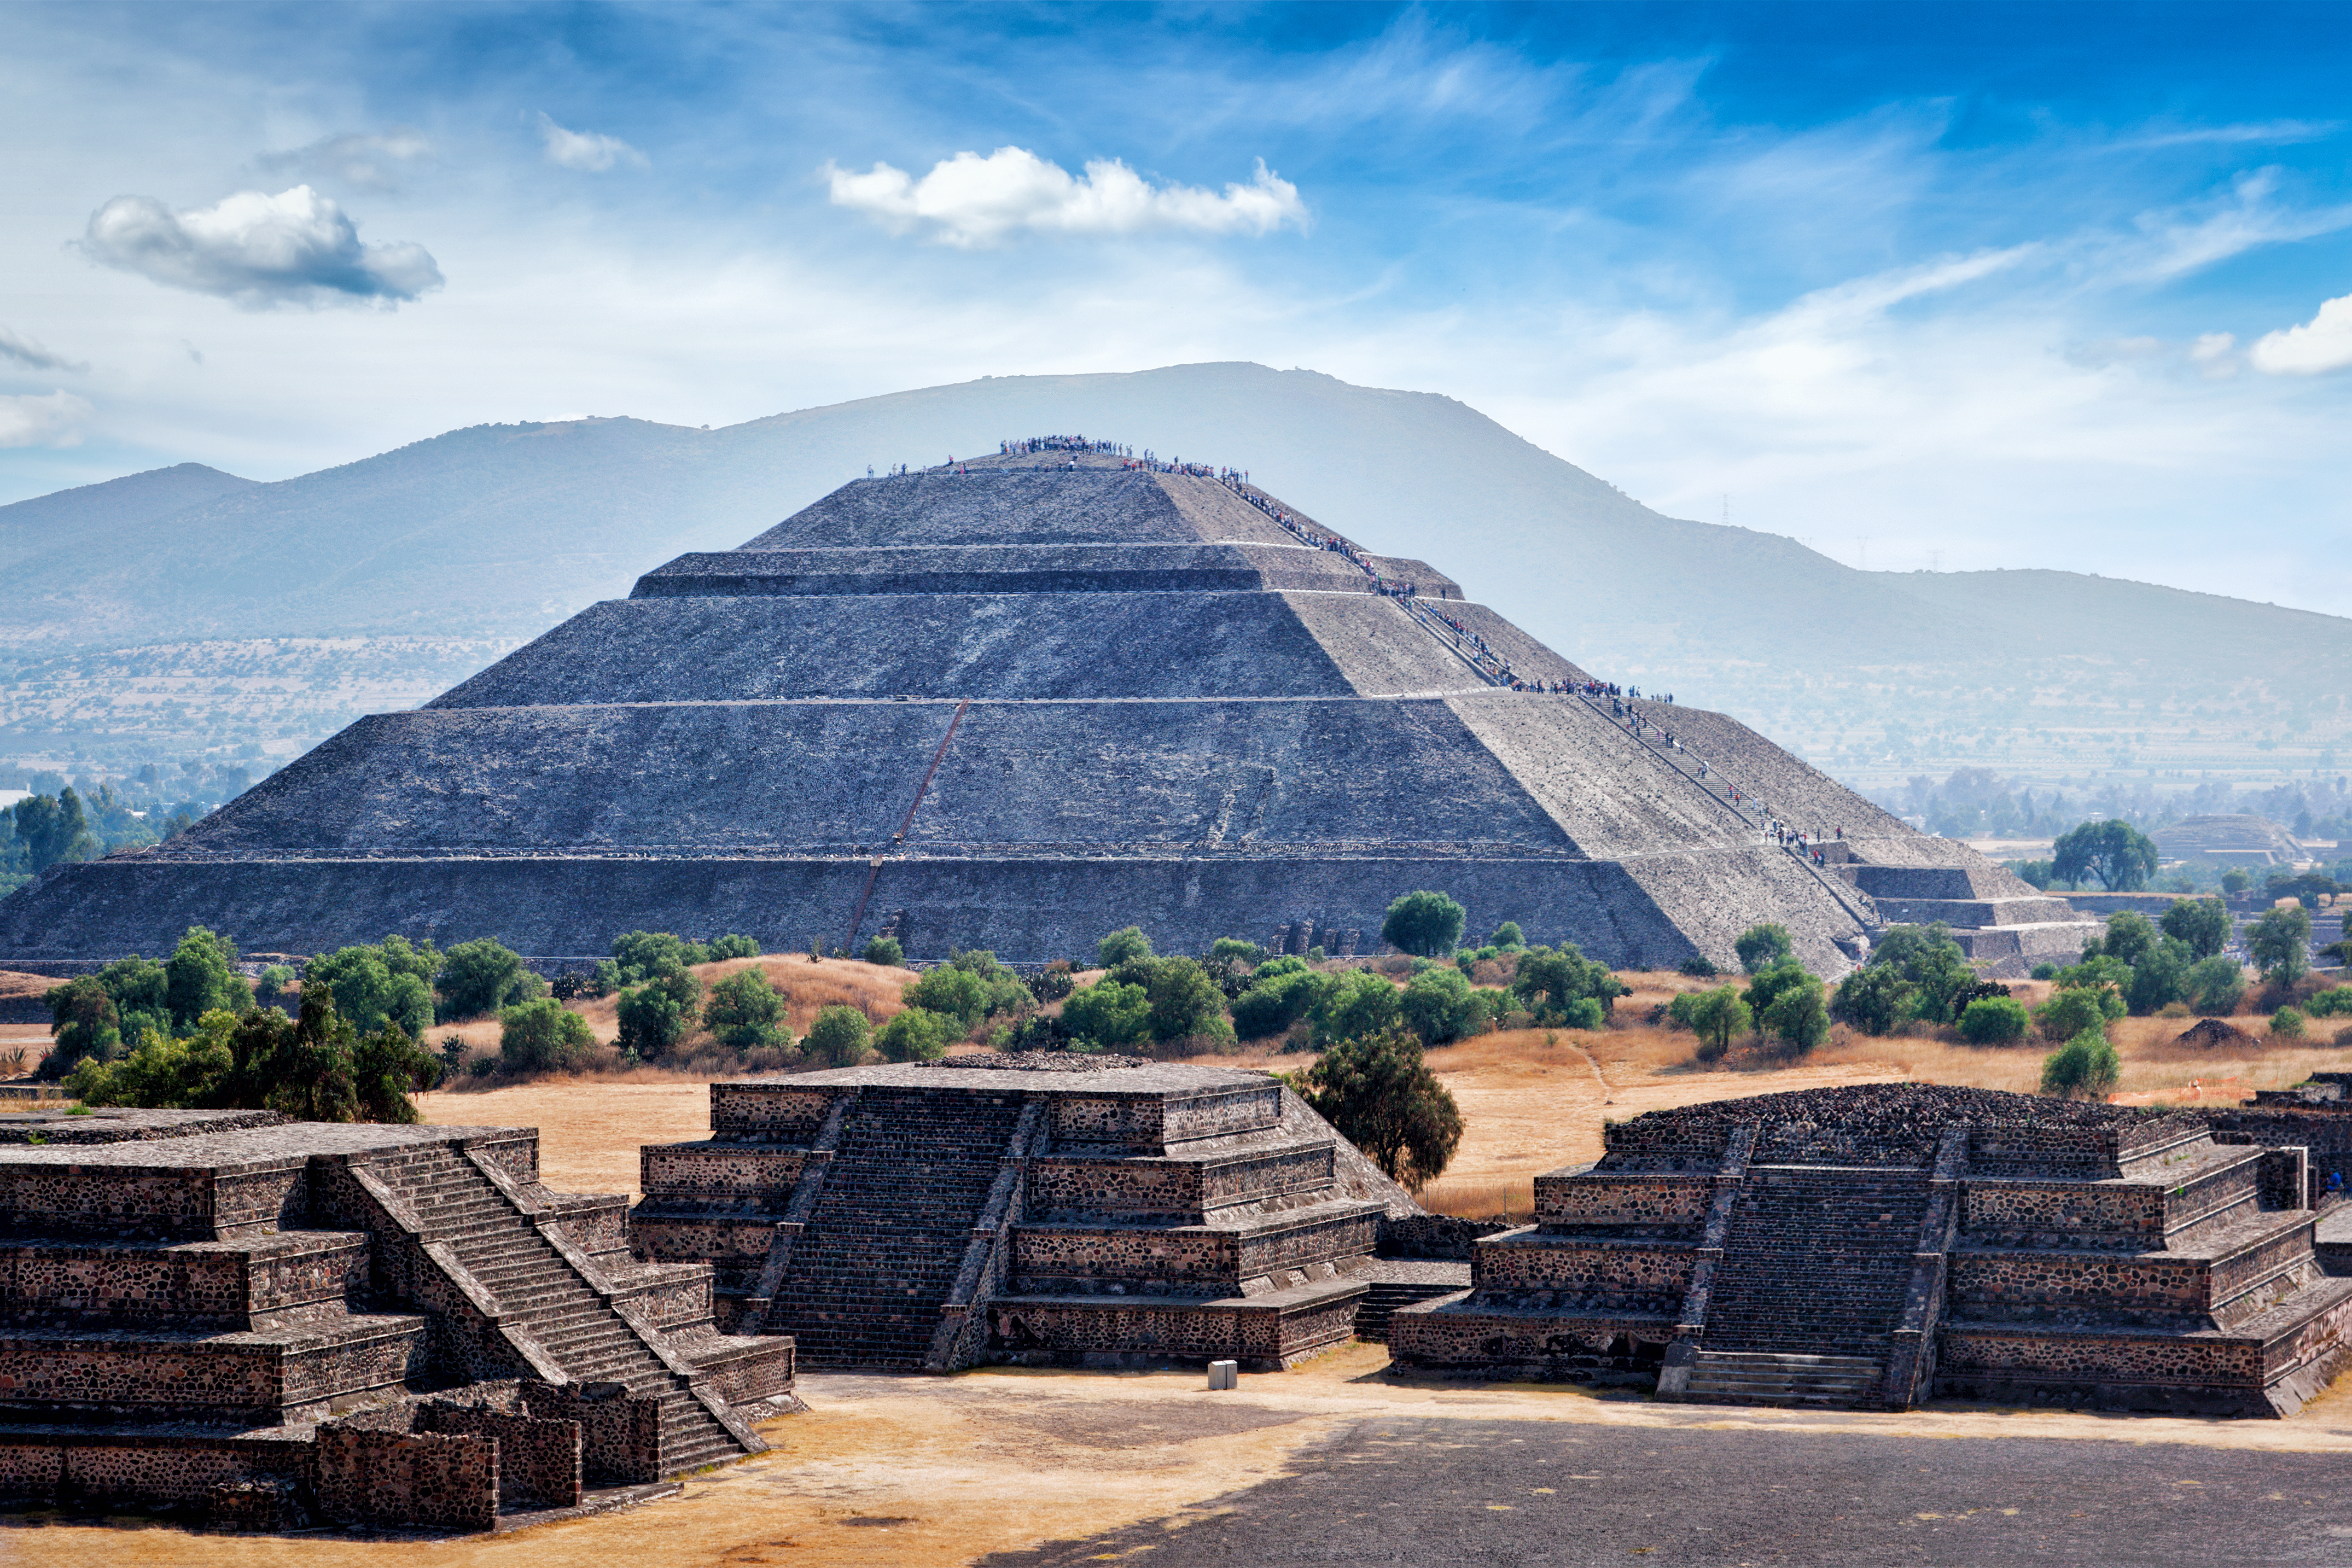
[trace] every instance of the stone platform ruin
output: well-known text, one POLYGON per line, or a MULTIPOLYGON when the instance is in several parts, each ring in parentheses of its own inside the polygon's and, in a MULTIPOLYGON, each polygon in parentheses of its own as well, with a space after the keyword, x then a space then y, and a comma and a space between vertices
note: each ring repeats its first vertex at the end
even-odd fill
POLYGON ((948 1370, 978 1364, 1155 1365, 1228 1359, 1275 1369, 1350 1338, 1365 1299, 1382 1282, 1407 1300, 1428 1292, 1412 1269, 1387 1270, 1375 1255, 1384 1220, 1422 1215, 1407 1197, 1276 1080, 1257 1072, 1053 1053, 961 1058, 952 1064, 877 1066, 711 1085, 711 1139, 642 1150, 643 1199, 629 1215, 630 1243, 646 1260, 706 1262, 714 1272, 719 1319, 737 1333, 789 1333, 807 1366, 948 1370))
POLYGON ((792 1406, 792 1341, 725 1336, 712 1325, 709 1269, 688 1264, 641 1265, 625 1249, 625 1197, 554 1194, 539 1183, 534 1130, 289 1123, 270 1113, 100 1110, 89 1114, 0 1113, 0 1499, 18 1502, 148 1506, 220 1527, 283 1529, 305 1520, 483 1531, 628 1497, 667 1478, 765 1448, 750 1422, 792 1406))
POLYGON ((1372 943, 1391 900, 1422 886, 1452 892, 1479 933, 1513 919, 1537 942, 1572 941, 1611 967, 1734 966, 1734 939, 1753 923, 1780 922, 1816 973, 1840 974, 1885 924, 1942 918, 1994 973, 2020 974, 2040 956, 2072 962, 2095 926, 1958 842, 1922 835, 1729 717, 1678 705, 1536 688, 1587 683, 1589 674, 1477 603, 1427 563, 1378 557, 1274 497, 1231 479, 1141 466, 1097 452, 1051 451, 850 483, 735 550, 681 556, 415 711, 366 717, 167 843, 53 870, 0 904, 0 963, 34 964, 167 951, 192 923, 226 932, 245 948, 310 954, 395 933, 444 944, 489 935, 530 956, 602 955, 625 930, 744 931, 772 950, 895 935, 918 959, 980 947, 1014 963, 1064 958, 1134 923, 1164 951, 1198 953, 1230 935, 1299 950, 1372 943), (1822 865, 1767 834, 1772 821, 1826 839, 1822 865))
POLYGON ((1621 1383, 1693 1401, 1908 1407, 1932 1394, 2001 1402, 2203 1416, 2288 1415, 2326 1385, 2347 1355, 2352 1280, 2332 1276, 2315 1249, 2319 1193, 2304 1150, 2216 1131, 2204 1117, 1956 1088, 1895 1083, 1712 1102, 1608 1124, 1602 1160, 1536 1179, 1537 1223, 1477 1243, 1469 1293, 1398 1311, 1389 1342, 1400 1367, 1427 1373, 1621 1383))

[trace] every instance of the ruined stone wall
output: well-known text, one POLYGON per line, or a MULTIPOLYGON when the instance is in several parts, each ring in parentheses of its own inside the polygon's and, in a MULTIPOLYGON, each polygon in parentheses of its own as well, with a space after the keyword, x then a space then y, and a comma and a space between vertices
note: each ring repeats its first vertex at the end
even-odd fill
POLYGON ((1318 1190, 1330 1182, 1333 1166, 1331 1148, 1328 1145, 1282 1148, 1216 1160, 1165 1160, 1042 1156, 1030 1166, 1027 1204, 1031 1214, 1079 1211, 1131 1216, 1197 1216, 1223 1206, 1290 1193, 1318 1190))
POLYGON ((659 1479, 662 1472, 660 1406, 656 1398, 629 1396, 616 1385, 580 1385, 524 1383, 520 1394, 526 1414, 538 1419, 577 1423, 581 1432, 583 1477, 589 1481, 600 1484, 635 1484, 659 1479))
POLYGON ((574 1421, 546 1419, 488 1407, 436 1401, 419 1413, 422 1430, 446 1435, 463 1435, 497 1440, 496 1478, 499 1502, 549 1508, 578 1507, 583 1492, 583 1438, 581 1427, 574 1421))
POLYGON ((495 1529, 499 1501, 497 1448, 490 1437, 385 1432, 327 1424, 316 1434, 314 1487, 321 1510, 336 1520, 486 1531, 495 1529))
POLYGON ((61 1314, 84 1322, 174 1322, 183 1326, 254 1326, 254 1319, 310 1303, 342 1301, 364 1289, 370 1260, 366 1236, 328 1232, 294 1232, 245 1248, 62 1242, 0 1243, 0 1315, 61 1314))

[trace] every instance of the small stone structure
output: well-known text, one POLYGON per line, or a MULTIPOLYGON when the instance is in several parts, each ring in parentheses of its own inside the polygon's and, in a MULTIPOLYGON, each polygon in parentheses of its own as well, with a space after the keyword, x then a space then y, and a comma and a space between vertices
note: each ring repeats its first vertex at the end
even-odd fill
POLYGON ((2257 1091, 2242 1106, 2201 1111, 2221 1137, 2257 1144, 2302 1146, 2307 1152, 2313 1185, 2325 1207, 2316 1233, 2316 1251, 2331 1271, 2352 1275, 2352 1205, 2331 1201, 2352 1194, 2352 1071, 2316 1071, 2305 1083, 2283 1089, 2257 1091))
POLYGON ((100 1110, 89 1114, 0 1113, 0 1498, 136 1504, 206 1514, 218 1528, 282 1528, 308 1512, 343 1521, 488 1530, 504 1512, 579 1506, 583 1486, 639 1485, 764 1448, 744 1415, 791 1405, 792 1341, 730 1338, 713 1327, 708 1268, 638 1264, 625 1249, 625 1197, 553 1194, 538 1181, 536 1133, 530 1129, 291 1124, 270 1113, 100 1110))
POLYGON ((643 1200, 629 1215, 630 1242, 647 1260, 707 1262, 714 1271, 719 1319, 738 1333, 790 1333, 808 1365, 945 1370, 982 1363, 1117 1365, 1234 1360, 1275 1368, 1347 1339, 1376 1285, 1384 1307, 1433 1293, 1427 1264, 1387 1265, 1375 1256, 1384 1221, 1422 1214, 1407 1197, 1276 1080, 1255 1072, 1055 1052, 961 1057, 946 1064, 877 1066, 711 1085, 711 1139, 642 1150, 643 1200))
POLYGON ((2097 1105, 1968 1089, 1895 1083, 1714 1102, 1608 1124, 1602 1160, 1536 1179, 1537 1223, 1479 1241, 1468 1294, 1399 1310, 1389 1340, 1400 1366, 1431 1372, 1628 1383, 1688 1400, 1909 1406, 1932 1393, 2000 1401, 2199 1415, 2289 1414, 2326 1384, 2346 1354, 2352 1279, 2331 1277, 2315 1248, 2315 1182, 2303 1146, 2271 1146, 2273 1125, 2246 1141, 2220 1117, 2097 1105))

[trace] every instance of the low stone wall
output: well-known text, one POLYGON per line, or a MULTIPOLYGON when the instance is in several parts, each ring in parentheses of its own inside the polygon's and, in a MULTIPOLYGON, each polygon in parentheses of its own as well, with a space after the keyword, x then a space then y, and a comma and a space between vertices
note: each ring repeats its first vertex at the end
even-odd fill
POLYGON ((1579 1305, 1591 1309, 1671 1312, 1676 1309, 1689 1286, 1697 1254, 1696 1243, 1613 1241, 1552 1238, 1527 1229, 1483 1240, 1474 1252, 1474 1288, 1483 1297, 1488 1292, 1545 1291, 1576 1298, 1579 1305))
POLYGON ((320 1427, 315 1435, 313 1488, 322 1511, 339 1521, 488 1531, 495 1529, 499 1499, 497 1445, 489 1437, 389 1432, 331 1424, 320 1427))
POLYGON ((142 1336, 132 1331, 22 1329, 0 1333, 0 1388, 10 1400, 71 1406, 95 1411, 184 1419, 242 1413, 277 1418, 279 1413, 295 1414, 345 1395, 399 1385, 425 1363, 425 1322, 416 1316, 329 1319, 317 1336, 292 1342, 271 1339, 190 1341, 142 1336))
POLYGON ((1088 1281, 1113 1281, 1128 1291, 1187 1293, 1187 1286, 1228 1294, 1235 1278, 1244 1281, 1370 1251, 1377 1239, 1378 1212, 1367 1204, 1360 1212, 1284 1223, 1278 1218, 1244 1230, 1022 1224, 1015 1231, 1013 1267, 1024 1292, 1034 1292, 1050 1278, 1055 1290, 1084 1289, 1088 1281))
POLYGON ((1034 1160, 1029 1170, 1028 1204, 1033 1214, 1071 1210, 1139 1216, 1199 1216, 1220 1207, 1323 1187, 1330 1183, 1333 1165, 1331 1146, 1293 1147, 1215 1160, 1082 1158, 1048 1156, 1034 1160))
POLYGON ((710 1124, 714 1138, 805 1143, 821 1129, 840 1091, 800 1090, 753 1082, 738 1084, 714 1083, 710 1086, 711 1106, 710 1124))
POLYGON ((1711 1179, 1701 1176, 1614 1174, 1538 1176, 1534 1184, 1536 1218, 1543 1227, 1597 1227, 1696 1228, 1704 1225, 1712 1194, 1711 1179))
POLYGON ((1093 1301, 1006 1299, 990 1304, 985 1360, 1029 1364, 1132 1365, 1233 1358, 1258 1371, 1276 1369, 1351 1337, 1355 1311, 1367 1287, 1355 1285, 1319 1291, 1310 1301, 1202 1304, 1128 1301, 1108 1297, 1093 1301))
POLYGON ((1654 1387, 1665 1346, 1674 1333, 1672 1313, 1637 1323, 1621 1316, 1580 1317, 1574 1312, 1479 1308, 1462 1301, 1401 1308, 1390 1319, 1388 1343, 1395 1362, 1421 1372, 1493 1377, 1517 1375, 1546 1380, 1654 1387))
POLYGON ((309 1204, 307 1159, 296 1158, 252 1168, 211 1170, 179 1166, 0 1163, 0 1229, 47 1234, 87 1233, 115 1239, 209 1239, 278 1229, 301 1224, 309 1204))
POLYGON ((1451 1216, 1426 1214, 1404 1216, 1387 1214, 1381 1222, 1377 1256, 1388 1259, 1467 1262, 1473 1259, 1475 1244, 1482 1238, 1514 1228, 1512 1222, 1499 1219, 1475 1220, 1451 1216))
POLYGON ((341 1301, 365 1289, 369 1261, 368 1239, 364 1234, 297 1231, 238 1250, 167 1244, 53 1241, 0 1242, 0 1316, 68 1314, 84 1322, 170 1322, 177 1326, 249 1327, 255 1318, 313 1303, 341 1301))
POLYGON ((497 1495, 500 1502, 551 1508, 578 1507, 583 1492, 583 1431, 578 1422, 547 1419, 477 1406, 436 1402, 420 1411, 422 1430, 446 1435, 463 1435, 496 1439, 497 1495))
POLYGON ((541 1420, 576 1422, 581 1430, 583 1470, 586 1479, 596 1483, 635 1484, 660 1479, 662 1473, 660 1407, 657 1399, 630 1396, 620 1384, 557 1385, 526 1382, 519 1394, 526 1414, 541 1420))
POLYGON ((1178 1093, 1151 1090, 1127 1093, 1055 1094, 1052 1100, 1053 1133, 1056 1139, 1075 1144, 1159 1151, 1170 1144, 1274 1126, 1281 1117, 1281 1085, 1269 1078, 1265 1082, 1178 1093))
POLYGON ((215 1488, 244 1483, 308 1479, 311 1444, 293 1437, 172 1436, 49 1430, 11 1433, 0 1427, 0 1498, 33 1501, 93 1499, 151 1506, 197 1503, 208 1499, 215 1488))
POLYGON ((645 1145, 640 1154, 641 1187, 646 1194, 656 1197, 671 1195, 788 1197, 800 1178, 808 1158, 805 1149, 751 1144, 693 1143, 645 1145))

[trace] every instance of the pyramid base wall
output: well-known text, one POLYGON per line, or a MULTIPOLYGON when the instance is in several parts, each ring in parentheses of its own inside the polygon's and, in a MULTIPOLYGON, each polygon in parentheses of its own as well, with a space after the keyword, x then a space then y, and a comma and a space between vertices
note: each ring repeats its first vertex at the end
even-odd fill
POLYGON ((1298 1287, 1259 1297, 1203 1300, 1175 1298, 1003 1296, 988 1303, 988 1338, 980 1360, 998 1364, 1108 1367, 1151 1367, 1234 1359, 1245 1370, 1276 1371, 1352 1339, 1357 1310, 1369 1290, 1362 1282, 1350 1280, 1298 1287))

